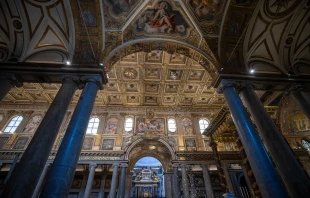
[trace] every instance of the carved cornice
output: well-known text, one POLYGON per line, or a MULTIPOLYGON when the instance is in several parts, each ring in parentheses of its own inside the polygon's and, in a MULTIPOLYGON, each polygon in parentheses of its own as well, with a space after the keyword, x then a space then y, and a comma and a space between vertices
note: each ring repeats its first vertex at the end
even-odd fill
MULTIPOLYGON (((213 152, 197 151, 195 152, 176 152, 176 155, 179 160, 184 161, 201 161, 210 160, 214 160, 214 156, 213 152)), ((239 152, 231 151, 229 152, 218 152, 219 154, 220 160, 241 160, 241 158, 239 154, 239 152)))

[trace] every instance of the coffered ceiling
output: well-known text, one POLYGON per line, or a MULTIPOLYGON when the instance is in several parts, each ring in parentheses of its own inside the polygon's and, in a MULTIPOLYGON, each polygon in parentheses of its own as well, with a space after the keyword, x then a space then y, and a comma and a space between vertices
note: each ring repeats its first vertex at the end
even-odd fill
MULTIPOLYGON (((155 50, 150 52, 142 52, 134 53, 123 58, 115 64, 108 73, 109 79, 109 83, 105 85, 105 89, 97 94, 96 105, 102 106, 109 105, 132 106, 175 106, 206 107, 206 106, 219 107, 225 103, 223 96, 215 93, 215 89, 211 85, 212 79, 208 72, 199 64, 192 59, 177 53, 171 54, 159 50, 155 50)), ((3 103, 18 103, 22 104, 39 103, 50 103, 55 96, 60 86, 59 84, 31 83, 25 83, 22 88, 15 88, 4 98, 3 103)), ((77 102, 80 90, 78 90, 73 100, 73 104, 77 102)))

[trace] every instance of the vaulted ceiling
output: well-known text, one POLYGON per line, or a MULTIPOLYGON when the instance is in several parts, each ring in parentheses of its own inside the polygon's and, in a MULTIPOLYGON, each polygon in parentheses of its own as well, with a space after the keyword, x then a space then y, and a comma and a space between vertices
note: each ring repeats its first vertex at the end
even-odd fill
MULTIPOLYGON (((110 78, 104 94, 101 98, 102 104, 131 105, 189 105, 193 106, 217 104, 222 104, 222 97, 215 94, 210 85, 217 86, 218 79, 235 77, 237 75, 254 77, 248 72, 253 68, 257 75, 276 76, 283 78, 289 78, 299 76, 306 76, 310 74, 309 63, 310 52, 309 47, 310 42, 309 1, 289 0, 278 1, 274 0, 107 0, 28 0, 18 1, 2 0, 0 4, 0 63, 17 63, 21 62, 65 64, 68 60, 76 67, 90 64, 105 68, 110 78), (174 73, 178 75, 178 79, 169 79, 174 73)), ((25 83, 24 90, 33 85, 25 83)), ((36 84, 39 89, 44 86, 36 84)), ((54 88, 59 85, 49 85, 54 88)), ((50 88, 44 89, 49 93, 50 88)), ((13 99, 7 98, 7 102, 13 99)))

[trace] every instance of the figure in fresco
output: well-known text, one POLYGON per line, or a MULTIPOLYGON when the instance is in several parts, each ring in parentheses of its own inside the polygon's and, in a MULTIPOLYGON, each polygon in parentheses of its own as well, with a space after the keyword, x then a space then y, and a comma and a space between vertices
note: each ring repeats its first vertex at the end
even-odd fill
POLYGON ((169 33, 170 32, 174 30, 174 21, 173 17, 176 15, 168 13, 167 8, 168 6, 166 2, 161 2, 157 4, 154 10, 153 17, 154 18, 150 21, 149 26, 152 28, 156 28, 161 29, 168 28, 167 32, 169 33))
POLYGON ((186 119, 184 119, 183 122, 183 134, 186 135, 194 135, 194 131, 193 129, 192 122, 190 120, 186 119))
POLYGON ((39 125, 42 119, 42 116, 38 115, 39 116, 33 116, 29 122, 26 126, 23 131, 23 133, 34 133, 39 125))
POLYGON ((178 33, 184 35, 188 26, 183 17, 178 11, 174 11, 169 3, 165 1, 159 1, 154 7, 153 9, 149 9, 138 19, 137 24, 137 31, 140 32, 145 31, 143 32, 150 33, 169 33, 167 34, 178 33))
POLYGON ((214 17, 219 10, 219 7, 222 2, 222 0, 191 0, 190 3, 190 4, 193 9, 195 13, 198 18, 205 19, 208 21, 210 21, 214 19, 214 17))
POLYGON ((159 118, 155 119, 143 118, 139 119, 137 119, 137 131, 138 133, 149 132, 155 132, 159 133, 164 131, 164 120, 159 118))
POLYGON ((107 134, 115 134, 117 133, 117 129, 118 121, 116 118, 110 118, 107 122, 106 128, 104 133, 107 134))

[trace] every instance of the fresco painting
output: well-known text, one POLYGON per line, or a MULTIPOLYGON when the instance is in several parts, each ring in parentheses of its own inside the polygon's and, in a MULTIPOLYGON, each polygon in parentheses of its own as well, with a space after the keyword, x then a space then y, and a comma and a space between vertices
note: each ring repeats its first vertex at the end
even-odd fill
POLYGON ((190 6, 197 17, 200 20, 212 21, 215 17, 218 12, 220 12, 221 6, 223 2, 223 0, 190 0, 189 2, 190 6))
POLYGON ((0 137, 0 149, 2 149, 8 141, 9 139, 9 137, 0 137))
POLYGON ((31 118, 29 122, 26 126, 23 131, 23 133, 34 133, 38 127, 42 119, 42 116, 41 115, 38 115, 34 116, 31 118))
POLYGON ((115 134, 117 133, 118 123, 118 119, 114 118, 110 118, 109 120, 108 118, 107 124, 105 129, 104 134, 115 134))
POLYGON ((191 151, 196 150, 196 140, 194 139, 185 139, 185 146, 187 151, 191 151))
POLYGON ((104 150, 113 150, 115 141, 115 139, 103 139, 101 149, 104 150))
POLYGON ((136 133, 145 133, 149 132, 162 133, 164 132, 165 120, 162 118, 138 118, 136 121, 136 133))
POLYGON ((183 135, 194 135, 195 133, 194 128, 193 130, 193 125, 191 121, 192 120, 190 120, 186 118, 187 119, 183 119, 182 122, 183 135))
POLYGON ((92 150, 92 149, 94 142, 94 138, 92 137, 85 137, 83 143, 82 150, 92 150))
POLYGON ((180 35, 185 35, 186 31, 189 26, 188 25, 179 11, 177 11, 173 10, 171 5, 168 2, 164 1, 160 1, 153 7, 155 8, 146 10, 144 14, 138 19, 136 23, 137 25, 137 31, 139 32, 152 33, 162 33, 171 34, 176 33, 180 35))
POLYGON ((25 148, 27 144, 30 139, 30 136, 21 136, 23 137, 18 137, 18 138, 15 143, 12 149, 25 149, 25 148))

